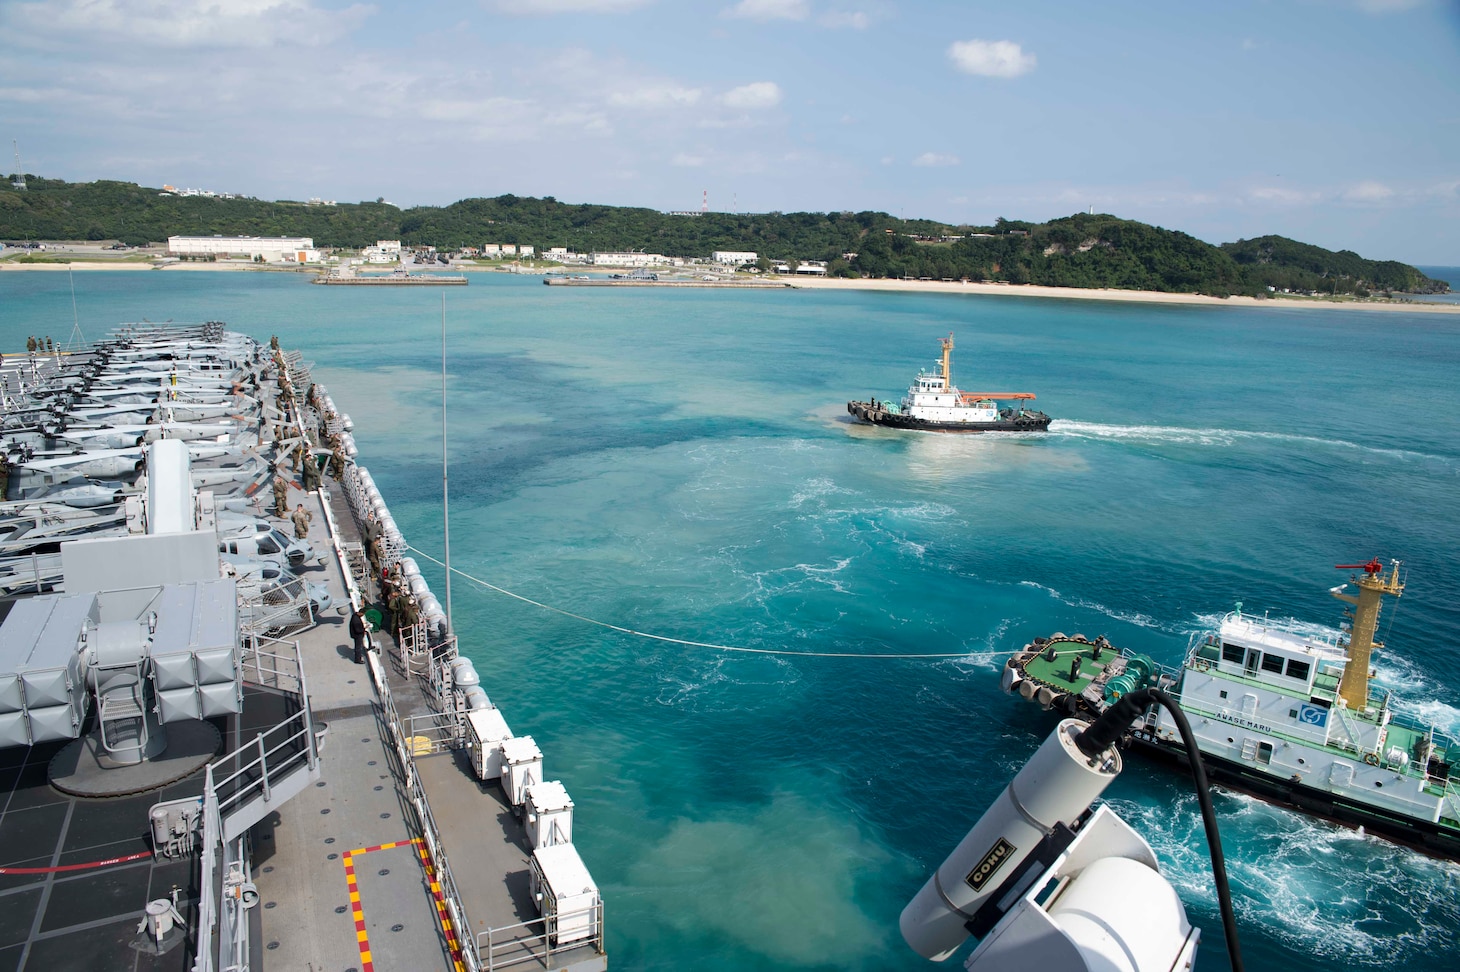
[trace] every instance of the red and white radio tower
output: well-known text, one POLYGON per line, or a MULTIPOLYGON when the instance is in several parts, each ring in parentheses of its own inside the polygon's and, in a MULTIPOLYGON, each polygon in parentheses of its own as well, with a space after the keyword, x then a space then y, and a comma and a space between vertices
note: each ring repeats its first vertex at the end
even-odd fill
POLYGON ((703 192, 702 213, 708 213, 708 191, 706 188, 703 192))

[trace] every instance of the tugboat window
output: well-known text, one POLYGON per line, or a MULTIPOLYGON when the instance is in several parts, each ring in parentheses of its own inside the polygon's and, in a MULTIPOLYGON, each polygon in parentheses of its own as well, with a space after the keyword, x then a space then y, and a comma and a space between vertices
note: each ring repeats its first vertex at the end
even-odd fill
POLYGON ((1265 765, 1270 763, 1273 752, 1273 744, 1264 742, 1259 744, 1257 758, 1258 762, 1265 765))
POLYGON ((1283 673, 1285 659, 1281 656, 1269 654, 1264 654, 1262 660, 1261 666, 1263 671, 1279 674, 1283 673))
POLYGON ((1298 679, 1306 682, 1309 676, 1311 668, 1310 663, 1305 661, 1300 661, 1296 659, 1289 659, 1287 662, 1286 673, 1288 677, 1298 679))
POLYGON ((1222 699, 1228 698, 1228 692, 1225 690, 1221 690, 1219 693, 1219 697, 1222 699))
POLYGON ((1223 660, 1238 663, 1242 663, 1244 650, 1241 645, 1236 645, 1231 643, 1223 643, 1222 656, 1223 660))

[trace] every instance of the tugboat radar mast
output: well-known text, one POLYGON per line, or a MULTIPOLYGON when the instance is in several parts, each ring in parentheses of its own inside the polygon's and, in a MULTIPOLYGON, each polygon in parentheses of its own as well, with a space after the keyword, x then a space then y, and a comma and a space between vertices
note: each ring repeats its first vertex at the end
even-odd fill
POLYGON ((1331 591, 1333 596, 1354 606, 1348 613, 1353 620, 1348 645, 1348 656, 1339 687, 1339 696, 1349 708, 1360 712, 1368 707, 1368 684, 1370 677, 1370 659, 1373 651, 1384 646, 1374 639, 1384 595, 1400 596, 1405 586, 1399 577, 1400 561, 1394 561, 1386 578, 1380 560, 1375 558, 1365 564, 1337 565, 1337 569, 1365 571, 1362 575, 1353 575, 1352 582, 1360 589, 1357 596, 1343 593, 1343 585, 1331 591))

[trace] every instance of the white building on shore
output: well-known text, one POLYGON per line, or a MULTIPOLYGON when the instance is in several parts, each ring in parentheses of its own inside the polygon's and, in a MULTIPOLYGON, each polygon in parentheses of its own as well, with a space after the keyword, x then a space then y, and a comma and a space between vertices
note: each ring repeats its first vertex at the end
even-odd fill
POLYGON ((716 263, 735 266, 755 263, 758 258, 758 253, 751 251, 713 251, 711 260, 716 263))
POLYGON ((667 264, 668 260, 664 255, 636 252, 595 252, 589 255, 589 261, 592 266, 639 267, 662 266, 667 264))
POLYGON ((312 238, 227 237, 219 236, 198 237, 190 236, 170 236, 168 240, 168 254, 180 257, 235 257, 249 259, 260 259, 269 262, 319 263, 322 255, 315 249, 312 238))
POLYGON ((362 251, 362 256, 367 264, 381 264, 398 262, 401 254, 401 242, 397 240, 390 241, 386 240, 380 240, 375 245, 365 247, 362 251))

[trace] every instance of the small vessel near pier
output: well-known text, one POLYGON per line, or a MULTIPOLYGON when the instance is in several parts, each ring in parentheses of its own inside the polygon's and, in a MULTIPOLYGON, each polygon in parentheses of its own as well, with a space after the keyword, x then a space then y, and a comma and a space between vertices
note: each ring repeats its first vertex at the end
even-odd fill
POLYGON ((468 284, 468 278, 463 274, 448 274, 411 272, 404 269, 399 269, 386 273, 357 273, 350 269, 332 271, 315 277, 312 283, 324 285, 389 286, 463 286, 468 284))
POLYGON ((942 351, 939 370, 935 372, 920 371, 899 404, 874 399, 847 402, 847 411, 857 419, 873 424, 892 428, 948 432, 1047 432, 1051 419, 1045 412, 1025 407, 1024 403, 1033 401, 1036 395, 1026 392, 963 392, 953 384, 951 376, 951 358, 954 342, 951 332, 947 338, 941 339, 942 351), (1001 402, 1014 402, 1018 404, 1004 407, 1001 402))
MULTIPOLYGON (((1382 600, 1404 591, 1398 560, 1387 568, 1376 560, 1340 568, 1357 572, 1329 593, 1350 605, 1348 632, 1329 643, 1298 627, 1244 614, 1240 603, 1209 633, 1195 641, 1179 669, 1167 670, 1145 655, 1116 648, 1105 639, 1059 633, 1033 641, 1007 660, 1000 683, 1004 691, 1079 719, 1094 720, 1124 694, 1149 686, 1172 694, 1186 712, 1211 779, 1273 803, 1354 826, 1441 858, 1460 859, 1460 781, 1455 773, 1460 744, 1429 727, 1399 714, 1390 691, 1372 687, 1371 661, 1382 600), (1345 593, 1351 583, 1358 594, 1345 593)), ((1184 762, 1185 751, 1170 716, 1157 707, 1131 730, 1131 744, 1154 755, 1184 762)))

